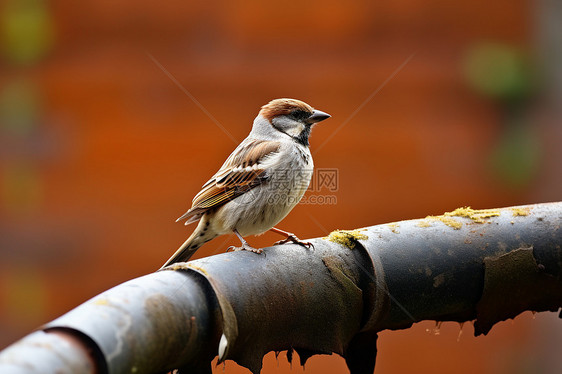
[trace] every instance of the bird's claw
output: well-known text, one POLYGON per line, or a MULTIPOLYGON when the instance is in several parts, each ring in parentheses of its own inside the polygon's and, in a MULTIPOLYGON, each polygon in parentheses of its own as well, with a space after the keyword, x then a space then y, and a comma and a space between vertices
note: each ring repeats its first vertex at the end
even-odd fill
POLYGON ((239 247, 233 246, 228 247, 226 251, 227 252, 232 251, 236 252, 237 251, 249 251, 257 254, 261 254, 263 251, 263 249, 254 248, 246 244, 244 245, 243 243, 243 245, 239 247))
POLYGON ((314 249, 314 245, 310 242, 300 240, 300 239, 293 234, 290 234, 287 238, 280 241, 274 243, 274 245, 280 245, 288 243, 292 243, 300 245, 308 249, 314 249))

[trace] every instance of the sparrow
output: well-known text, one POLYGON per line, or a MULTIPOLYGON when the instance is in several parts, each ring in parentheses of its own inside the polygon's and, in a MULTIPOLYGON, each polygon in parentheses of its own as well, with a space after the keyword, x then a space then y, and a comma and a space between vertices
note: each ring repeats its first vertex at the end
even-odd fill
POLYGON ((276 245, 291 242, 310 247, 310 243, 300 241, 294 234, 273 227, 284 219, 301 199, 308 188, 313 172, 313 161, 309 146, 309 138, 313 125, 332 116, 314 108, 302 101, 294 99, 283 98, 273 100, 262 107, 255 119, 250 133, 229 156, 217 173, 204 184, 201 190, 193 199, 191 208, 175 221, 185 220, 186 225, 199 221, 195 230, 163 266, 164 267, 176 262, 185 262, 204 244, 218 236, 233 233, 241 240, 241 247, 228 247, 235 250, 246 250, 259 253, 263 250, 251 247, 243 237, 261 234, 270 230, 286 237, 276 245))

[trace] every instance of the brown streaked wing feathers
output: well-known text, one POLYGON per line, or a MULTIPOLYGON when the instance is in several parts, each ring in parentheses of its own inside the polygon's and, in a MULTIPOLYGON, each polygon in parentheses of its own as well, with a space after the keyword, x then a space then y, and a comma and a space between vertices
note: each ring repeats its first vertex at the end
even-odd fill
POLYGON ((182 216, 177 220, 187 219, 186 224, 196 221, 200 218, 203 213, 212 208, 218 207, 239 196, 257 186, 263 182, 265 178, 265 170, 259 167, 248 171, 244 168, 258 164, 265 157, 278 151, 280 144, 274 141, 267 141, 253 140, 243 147, 237 152, 233 152, 225 162, 219 171, 207 182, 203 186, 201 191, 197 194, 193 200, 191 208, 182 216), (243 169, 235 171, 233 170, 239 167, 243 169))

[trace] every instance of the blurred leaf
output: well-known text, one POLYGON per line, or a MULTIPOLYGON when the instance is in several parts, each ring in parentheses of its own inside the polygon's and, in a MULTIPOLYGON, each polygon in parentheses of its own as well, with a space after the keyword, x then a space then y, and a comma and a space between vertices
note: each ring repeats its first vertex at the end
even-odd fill
POLYGON ((522 99, 530 96, 534 90, 534 82, 535 76, 527 55, 521 50, 517 48, 500 44, 480 44, 469 50, 465 59, 464 68, 466 78, 470 86, 479 93, 487 97, 505 100, 522 99))
POLYGON ((540 141, 535 129, 526 122, 519 119, 519 122, 508 124, 501 140, 494 152, 491 160, 493 168, 494 174, 505 181, 509 185, 515 188, 522 188, 529 184, 529 183, 535 175, 539 166, 540 158, 540 141))
POLYGON ((24 80, 17 80, 3 87, 0 93, 0 131, 10 135, 25 136, 31 133, 37 123, 39 115, 39 97, 35 86, 32 82, 24 80))
POLYGON ((45 0, 6 0, 0 13, 0 34, 2 42, 2 51, 7 59, 20 64, 29 64, 35 62, 46 54, 54 43, 54 26, 45 0))

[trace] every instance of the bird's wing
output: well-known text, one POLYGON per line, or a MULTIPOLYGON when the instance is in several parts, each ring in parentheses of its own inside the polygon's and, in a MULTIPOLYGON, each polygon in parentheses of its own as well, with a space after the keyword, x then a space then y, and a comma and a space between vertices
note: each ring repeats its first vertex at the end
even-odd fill
POLYGON ((186 219, 185 225, 196 221, 207 211, 212 208, 218 207, 247 192, 264 182, 267 178, 264 161, 279 151, 280 143, 275 141, 270 141, 251 139, 240 144, 238 148, 231 154, 216 174, 208 181, 203 186, 201 190, 193 199, 192 207, 176 221, 186 219))

